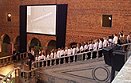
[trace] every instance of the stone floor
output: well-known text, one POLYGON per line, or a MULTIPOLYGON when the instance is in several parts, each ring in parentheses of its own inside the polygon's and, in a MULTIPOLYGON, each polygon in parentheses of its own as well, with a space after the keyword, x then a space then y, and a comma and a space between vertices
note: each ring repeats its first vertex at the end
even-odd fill
MULTIPOLYGON (((109 80, 105 80, 110 74, 110 69, 111 71, 110 67, 105 64, 103 58, 98 58, 100 59, 94 59, 83 61, 76 62, 63 64, 54 66, 41 68, 38 70, 39 74, 37 75, 39 75, 39 79, 41 79, 45 81, 40 83, 109 83, 109 80), (94 70, 95 70, 95 74, 96 78, 97 78, 96 80, 94 79, 92 74, 94 70), (108 74, 105 69, 102 68, 104 67, 109 69, 108 74), (96 71, 95 68, 96 68, 97 68, 96 71)), ((4 67, 2 67, 0 69, 0 74, 4 75, 8 75, 6 74, 13 69, 16 65, 12 64, 4 67)))
POLYGON ((46 79, 46 82, 49 83, 109 83, 109 80, 105 80, 108 76, 109 78, 110 73, 110 69, 111 70, 109 66, 108 66, 104 63, 103 58, 99 58, 101 59, 95 59, 91 60, 83 61, 67 64, 59 65, 51 67, 45 68, 41 68, 40 71, 42 74, 41 78, 44 79, 46 79), (95 71, 95 75, 97 79, 96 80, 94 79, 92 74, 93 72, 94 71, 95 71), (108 69, 108 74, 104 68, 103 70, 103 67, 108 69), (96 70, 94 69, 97 68, 96 70))

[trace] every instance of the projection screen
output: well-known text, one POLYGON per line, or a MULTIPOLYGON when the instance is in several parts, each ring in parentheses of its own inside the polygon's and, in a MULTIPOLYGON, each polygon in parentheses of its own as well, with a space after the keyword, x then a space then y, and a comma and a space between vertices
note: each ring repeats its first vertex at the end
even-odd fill
POLYGON ((44 34, 52 35, 56 35, 56 5, 42 5, 38 6, 27 6, 27 30, 25 30, 29 33, 33 33, 44 34))

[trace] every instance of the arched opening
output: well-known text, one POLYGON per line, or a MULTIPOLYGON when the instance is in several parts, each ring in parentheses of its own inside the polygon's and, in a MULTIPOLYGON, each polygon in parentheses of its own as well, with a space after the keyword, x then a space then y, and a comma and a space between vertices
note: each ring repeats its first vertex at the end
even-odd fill
POLYGON ((31 42, 30 43, 29 50, 31 50, 31 48, 34 48, 35 54, 38 54, 40 49, 41 49, 41 42, 36 38, 32 38, 31 42))
POLYGON ((52 49, 56 49, 56 41, 54 40, 50 40, 47 46, 46 54, 47 53, 49 53, 52 49))
POLYGON ((10 41, 11 43, 10 37, 6 34, 2 36, 2 55, 5 56, 11 54, 12 50, 12 47, 10 41))
POLYGON ((16 50, 17 52, 19 50, 20 42, 20 36, 17 36, 14 43, 14 47, 16 50))
POLYGON ((3 37, 3 43, 10 44, 10 38, 6 33, 3 37))

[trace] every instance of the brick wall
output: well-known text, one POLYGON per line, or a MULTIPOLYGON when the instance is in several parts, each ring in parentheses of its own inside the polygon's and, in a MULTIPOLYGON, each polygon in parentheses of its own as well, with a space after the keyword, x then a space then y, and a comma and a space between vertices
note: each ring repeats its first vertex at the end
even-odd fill
MULTIPOLYGON (((130 29, 131 23, 131 0, 0 0, 0 12, 1 10, 0 17, 0 36, 1 36, 6 33, 6 35, 7 33, 13 42, 14 37, 15 39, 19 34, 19 5, 36 4, 68 4, 67 24, 66 39, 66 45, 68 45, 72 42, 80 42, 87 41, 90 39, 98 38, 109 35, 115 33, 117 33, 122 30, 126 33, 130 31, 131 31, 131 27, 130 29), (102 27, 102 15, 106 14, 112 15, 112 28, 105 27, 102 27), (7 22, 6 17, 7 13, 11 13, 12 15, 12 20, 11 22, 7 22)), ((55 40, 55 37, 50 36, 36 35, 28 35, 28 42, 34 37, 39 38, 43 46, 47 45, 48 41, 53 40, 51 39, 55 40)))

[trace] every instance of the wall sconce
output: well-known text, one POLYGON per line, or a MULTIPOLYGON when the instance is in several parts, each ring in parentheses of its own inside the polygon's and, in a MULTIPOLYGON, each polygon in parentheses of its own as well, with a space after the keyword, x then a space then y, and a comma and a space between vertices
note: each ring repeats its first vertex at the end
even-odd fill
POLYGON ((111 16, 110 18, 109 16, 109 20, 112 20, 111 16))
POLYGON ((11 22, 11 13, 8 13, 7 16, 7 21, 10 22, 11 22))

